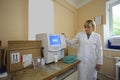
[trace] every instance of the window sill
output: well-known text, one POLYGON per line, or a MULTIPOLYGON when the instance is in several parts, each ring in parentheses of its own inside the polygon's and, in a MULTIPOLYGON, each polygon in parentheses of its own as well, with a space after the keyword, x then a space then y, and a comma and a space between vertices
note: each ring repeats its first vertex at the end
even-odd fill
POLYGON ((120 49, 113 49, 105 48, 102 50, 107 51, 117 51, 118 52, 119 51, 120 53, 120 49))

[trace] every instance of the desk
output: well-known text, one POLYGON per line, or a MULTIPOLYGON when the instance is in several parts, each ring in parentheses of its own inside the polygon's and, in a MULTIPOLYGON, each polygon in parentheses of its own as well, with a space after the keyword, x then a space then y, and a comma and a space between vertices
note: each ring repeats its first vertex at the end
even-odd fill
POLYGON ((10 75, 5 79, 2 80, 51 80, 55 77, 58 76, 67 71, 75 66, 78 66, 76 65, 80 63, 79 59, 78 61, 76 61, 71 64, 66 64, 61 61, 59 61, 59 62, 46 65, 45 66, 38 69, 39 70, 34 70, 33 67, 29 68, 19 71, 8 74, 10 75))

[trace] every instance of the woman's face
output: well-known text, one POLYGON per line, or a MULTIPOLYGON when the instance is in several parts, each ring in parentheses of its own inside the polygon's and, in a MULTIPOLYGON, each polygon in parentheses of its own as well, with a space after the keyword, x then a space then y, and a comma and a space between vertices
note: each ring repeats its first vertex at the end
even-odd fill
POLYGON ((87 34, 91 34, 93 31, 94 30, 92 26, 85 26, 84 29, 85 27, 85 31, 87 34))

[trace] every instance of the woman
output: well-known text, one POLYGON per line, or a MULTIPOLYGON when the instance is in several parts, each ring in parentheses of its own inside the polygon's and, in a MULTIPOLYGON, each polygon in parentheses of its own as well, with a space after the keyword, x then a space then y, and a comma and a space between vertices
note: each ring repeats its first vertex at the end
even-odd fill
POLYGON ((66 39, 67 44, 71 46, 77 43, 78 42, 79 42, 78 51, 78 59, 81 60, 81 63, 79 64, 78 71, 79 80, 96 80, 97 78, 97 71, 100 70, 101 66, 103 63, 103 59, 102 48, 100 36, 99 34, 94 32, 96 27, 95 22, 92 20, 87 20, 84 25, 84 27, 85 31, 83 32, 79 32, 72 40, 66 39))

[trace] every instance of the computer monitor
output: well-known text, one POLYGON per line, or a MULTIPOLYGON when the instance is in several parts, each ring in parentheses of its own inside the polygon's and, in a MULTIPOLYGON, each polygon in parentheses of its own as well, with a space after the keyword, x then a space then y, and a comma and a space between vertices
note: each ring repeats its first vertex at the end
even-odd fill
POLYGON ((36 36, 36 40, 41 40, 42 42, 42 47, 44 48, 43 51, 44 57, 46 61, 46 63, 50 63, 54 61, 54 55, 57 55, 58 56, 58 60, 64 57, 64 48, 66 48, 66 43, 65 36, 61 34, 55 34, 41 33, 42 34, 37 34, 36 36))

